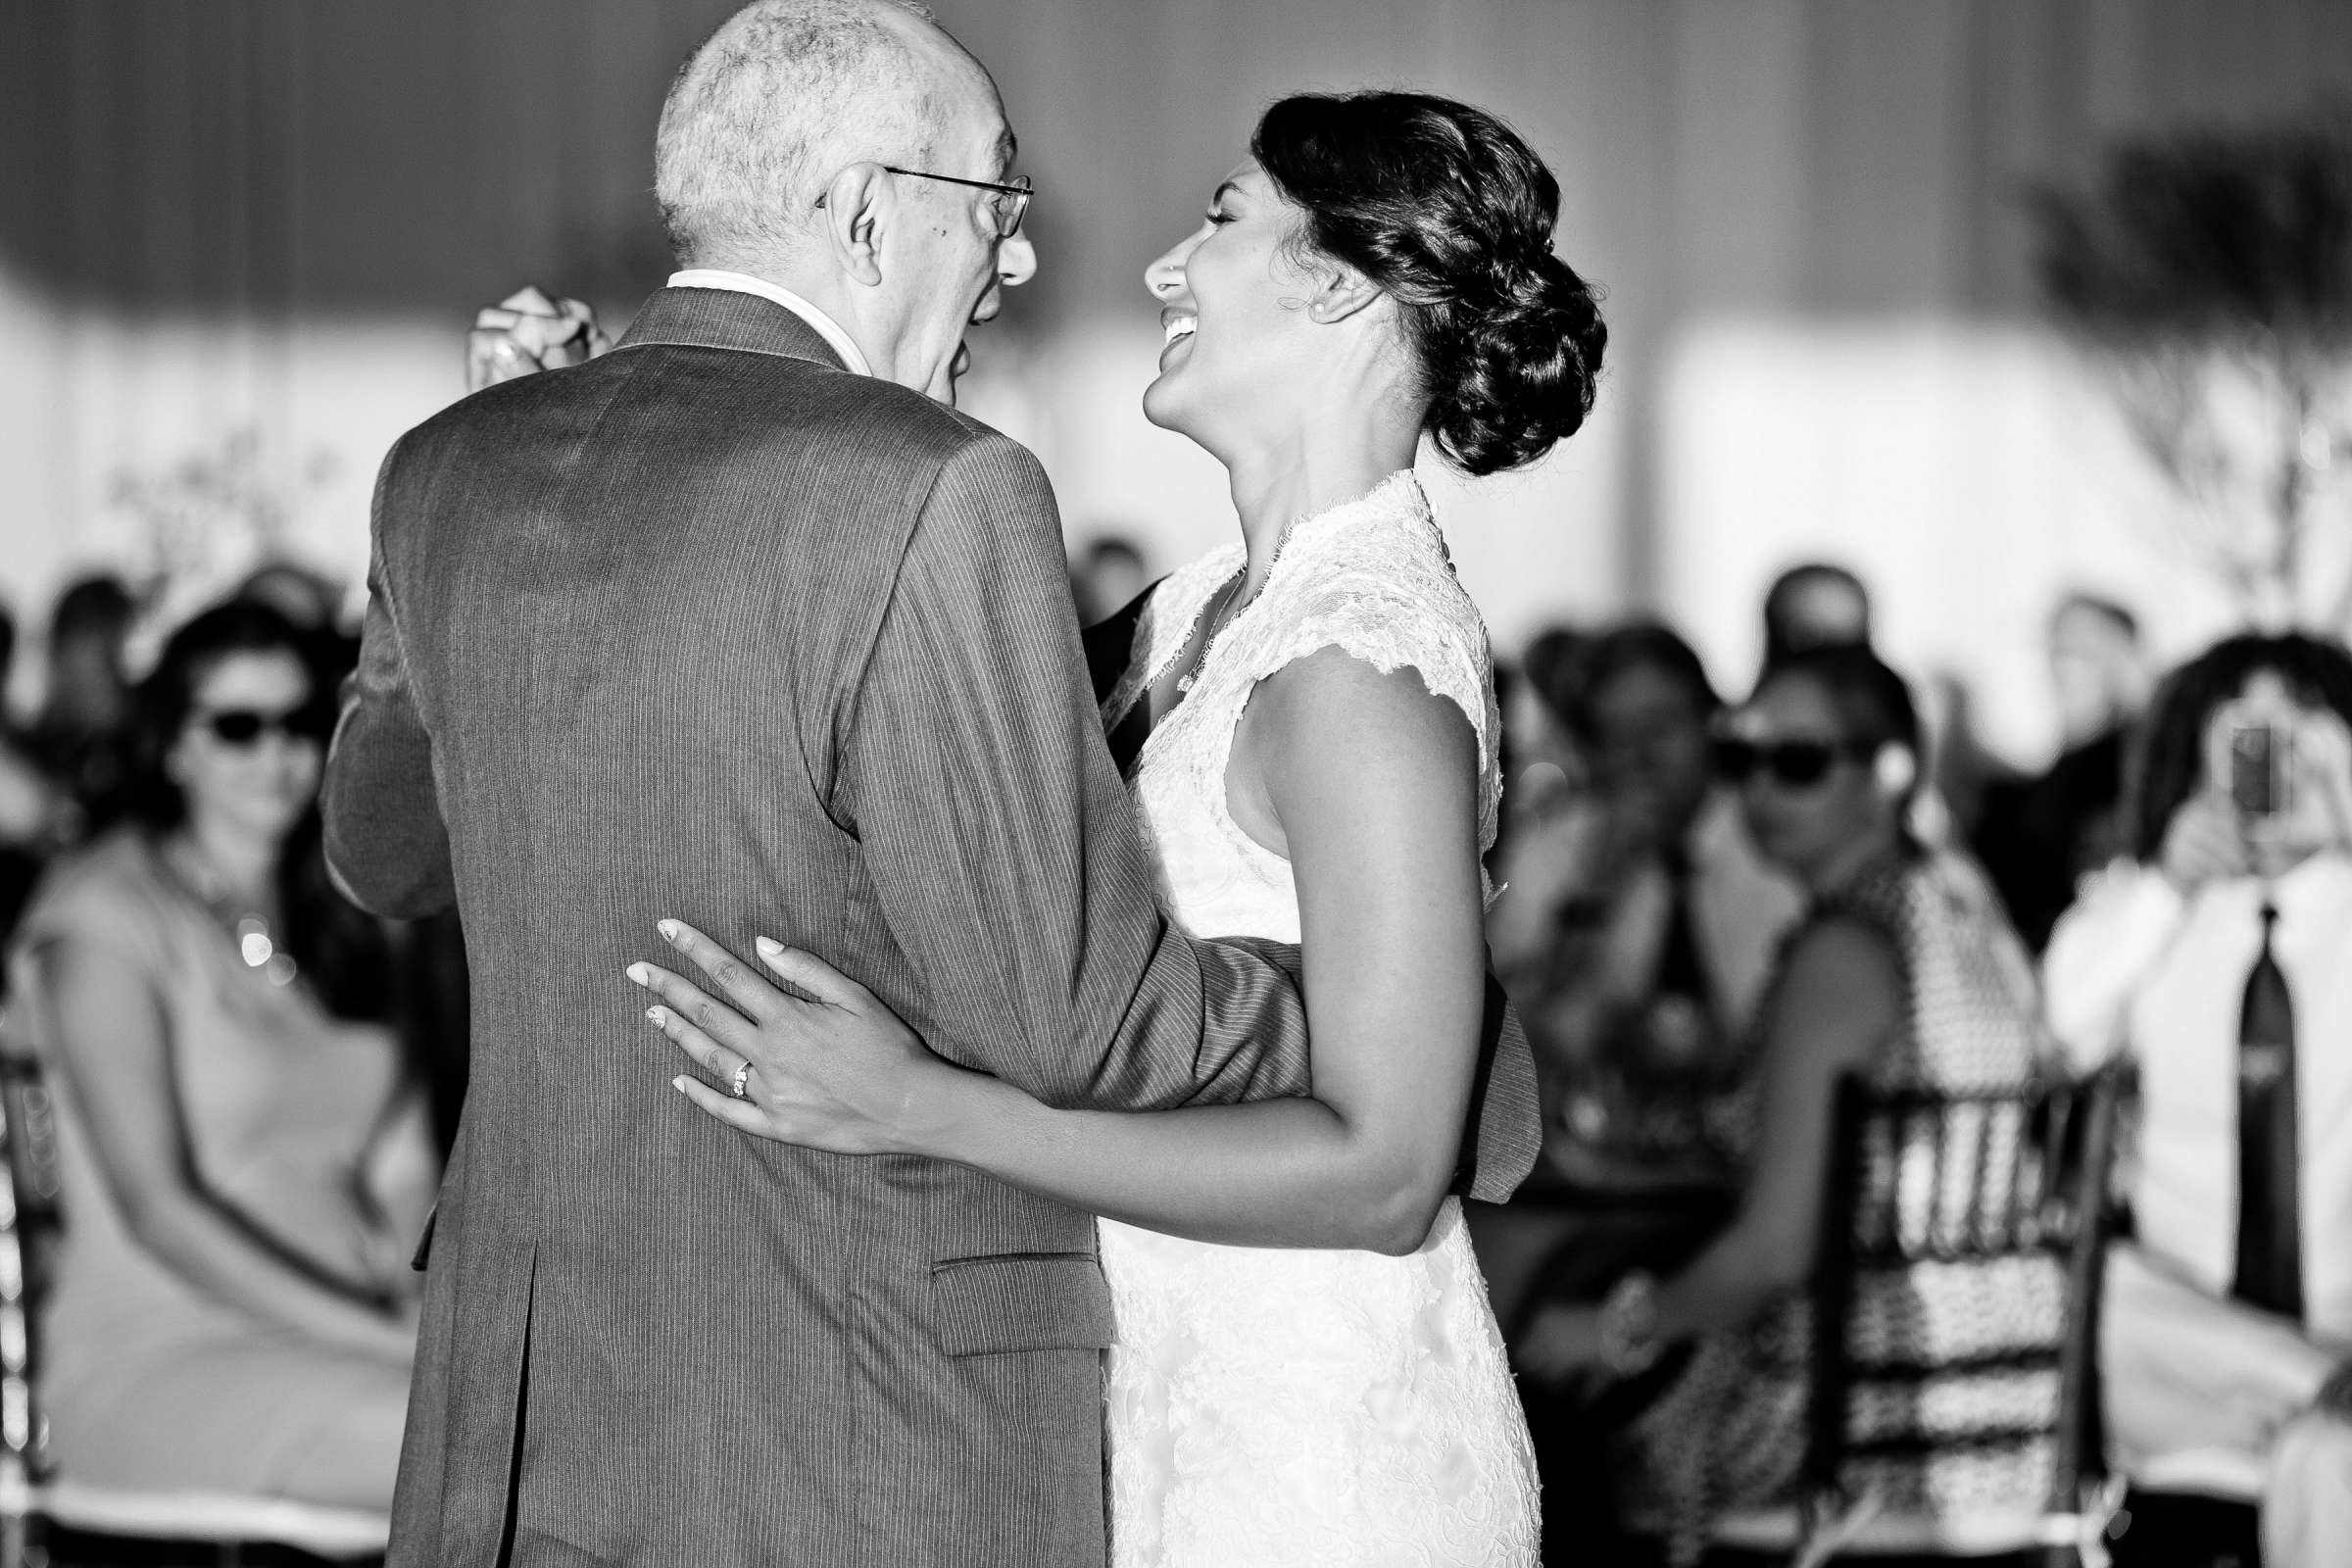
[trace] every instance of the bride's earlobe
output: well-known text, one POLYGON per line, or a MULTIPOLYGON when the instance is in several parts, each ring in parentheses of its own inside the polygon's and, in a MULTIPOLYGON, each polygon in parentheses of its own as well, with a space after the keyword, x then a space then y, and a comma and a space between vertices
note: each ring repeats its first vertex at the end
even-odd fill
POLYGON ((1309 318, 1320 324, 1330 324, 1353 316, 1381 297, 1381 291, 1360 273, 1349 268, 1336 268, 1320 283, 1308 304, 1309 318))

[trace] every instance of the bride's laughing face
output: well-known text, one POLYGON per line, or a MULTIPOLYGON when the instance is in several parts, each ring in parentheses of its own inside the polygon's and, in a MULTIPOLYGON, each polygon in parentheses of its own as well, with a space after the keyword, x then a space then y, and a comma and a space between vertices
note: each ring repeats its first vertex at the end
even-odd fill
POLYGON ((1149 267, 1146 282, 1160 303, 1164 338, 1157 377, 1145 392, 1144 409, 1152 422, 1186 435, 1214 453, 1228 449, 1230 436, 1279 425, 1300 412, 1289 407, 1311 378, 1300 374, 1315 345, 1306 305, 1313 283, 1295 252, 1301 213, 1251 160, 1239 166, 1217 188, 1199 227, 1149 267))

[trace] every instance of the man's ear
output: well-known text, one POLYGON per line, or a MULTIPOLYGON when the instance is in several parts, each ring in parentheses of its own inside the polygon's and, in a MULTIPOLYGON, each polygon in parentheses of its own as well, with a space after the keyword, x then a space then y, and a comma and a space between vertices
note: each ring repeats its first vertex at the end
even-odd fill
POLYGON ((1383 293, 1353 268, 1328 262, 1318 272, 1316 286, 1307 303, 1310 318, 1319 323, 1330 324, 1354 315, 1381 299, 1383 293))
POLYGON ((866 286, 878 286, 883 278, 880 258, 881 240, 895 210, 895 187, 883 167, 869 161, 848 165, 836 174, 817 200, 827 247, 846 275, 866 286))

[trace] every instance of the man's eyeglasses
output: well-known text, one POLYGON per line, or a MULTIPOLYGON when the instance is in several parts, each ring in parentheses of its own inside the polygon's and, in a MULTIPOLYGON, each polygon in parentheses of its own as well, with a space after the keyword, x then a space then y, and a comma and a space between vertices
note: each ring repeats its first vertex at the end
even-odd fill
POLYGON ((1011 183, 981 181, 893 166, 882 166, 888 172, 993 191, 999 193, 992 205, 1000 239, 1009 239, 1019 231, 1034 191, 1033 181, 1026 175, 1017 176, 1011 183))
POLYGON ((1713 742, 1715 772, 1729 784, 1742 786, 1760 774, 1784 788, 1808 788, 1822 783, 1839 760, 1865 761, 1873 758, 1877 749, 1872 743, 1855 740, 1800 739, 1760 742, 1724 735, 1713 742))
POLYGON ((323 742, 333 734, 339 712, 332 702, 314 702, 295 709, 270 711, 243 708, 216 710, 196 715, 195 722, 202 723, 220 744, 241 750, 256 745, 268 734, 276 734, 295 741, 323 742))

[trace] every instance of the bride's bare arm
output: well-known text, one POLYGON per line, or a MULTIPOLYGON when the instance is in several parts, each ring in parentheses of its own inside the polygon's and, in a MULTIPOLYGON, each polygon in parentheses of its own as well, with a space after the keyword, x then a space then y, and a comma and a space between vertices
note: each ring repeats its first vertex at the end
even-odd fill
POLYGON ((1477 739, 1459 708, 1430 693, 1410 668, 1385 675, 1335 648, 1292 663, 1260 685, 1237 733, 1234 807, 1240 819, 1271 825, 1294 868, 1301 919, 1315 1098, 1144 1113, 1063 1109, 930 1055, 873 997, 807 954, 761 951, 765 965, 818 1001, 790 998, 693 931, 677 927, 677 946, 710 974, 725 1001, 651 965, 631 971, 662 998, 656 1021, 723 1083, 748 1058, 747 1099, 731 1099, 689 1077, 680 1086, 712 1113, 749 1133, 844 1152, 915 1153, 958 1161, 1044 1196, 1143 1227, 1223 1244, 1410 1250, 1421 1243, 1449 1184, 1471 1091, 1484 999, 1477 739))

